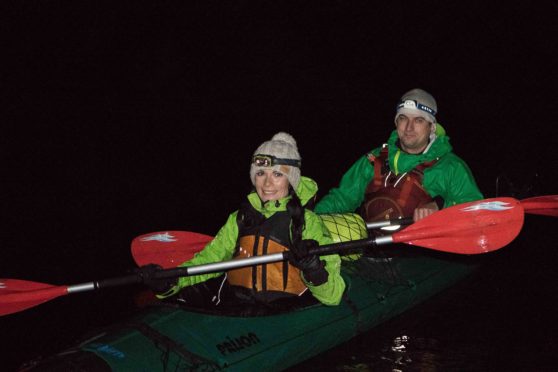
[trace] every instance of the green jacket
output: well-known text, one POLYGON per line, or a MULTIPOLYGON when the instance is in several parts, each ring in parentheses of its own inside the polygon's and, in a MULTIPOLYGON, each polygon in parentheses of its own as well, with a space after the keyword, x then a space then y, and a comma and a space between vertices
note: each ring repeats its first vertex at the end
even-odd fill
MULTIPOLYGON (((422 163, 437 159, 436 164, 424 170, 423 186, 432 198, 441 196, 444 201, 444 208, 466 202, 483 199, 483 195, 479 190, 470 169, 464 161, 452 152, 452 147, 442 128, 440 133, 426 153, 416 155, 403 152, 397 145, 398 137, 395 129, 388 140, 388 156, 390 170, 397 175, 411 170, 422 163)), ((365 191, 374 176, 374 168, 368 159, 369 153, 356 161, 343 176, 338 187, 330 190, 318 203, 315 209, 315 213, 335 213, 354 212, 364 201, 365 191)), ((382 147, 378 147, 370 152, 375 156, 378 156, 382 147)))
MULTIPOLYGON (((214 239, 201 251, 195 254, 194 258, 179 266, 190 266, 223 261, 232 259, 236 248, 239 231, 237 221, 238 210, 230 215, 225 224, 218 232, 214 239)), ((302 278, 314 297, 326 305, 339 305, 346 285, 340 274, 341 261, 339 255, 327 255, 319 258, 325 262, 325 267, 329 274, 328 281, 321 285, 313 286, 302 278)), ((303 232, 303 239, 314 239, 321 245, 333 243, 329 232, 319 217, 312 211, 305 209, 305 226, 303 232)), ((291 196, 280 199, 278 207, 275 202, 263 204, 255 191, 248 195, 248 200, 254 208, 268 218, 278 211, 284 211, 291 196)), ((159 297, 163 298, 177 293, 181 288, 199 283, 222 275, 222 273, 213 273, 179 278, 178 285, 159 297)), ((317 184, 312 180, 306 177, 302 177, 296 192, 303 206, 317 193, 317 184)))

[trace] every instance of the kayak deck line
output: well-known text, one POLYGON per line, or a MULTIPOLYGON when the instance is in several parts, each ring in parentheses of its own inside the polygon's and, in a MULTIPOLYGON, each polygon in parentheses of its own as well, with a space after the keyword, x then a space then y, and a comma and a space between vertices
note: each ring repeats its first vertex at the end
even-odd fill
POLYGON ((169 352, 171 351, 177 353, 183 358, 191 363, 191 365, 197 368, 201 366, 213 366, 218 369, 218 365, 206 359, 194 354, 189 351, 179 343, 160 332, 154 328, 144 323, 136 322, 130 322, 125 324, 125 326, 135 329, 148 338, 153 341, 154 344, 166 347, 169 352))

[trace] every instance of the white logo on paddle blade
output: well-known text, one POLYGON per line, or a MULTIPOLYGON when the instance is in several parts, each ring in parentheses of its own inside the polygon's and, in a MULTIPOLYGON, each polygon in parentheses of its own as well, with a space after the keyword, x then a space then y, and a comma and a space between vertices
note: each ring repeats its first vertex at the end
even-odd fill
POLYGON ((498 201, 494 201, 492 202, 484 202, 471 206, 470 206, 461 210, 468 211, 484 210, 497 211, 501 211, 511 209, 514 207, 512 206, 508 206, 511 204, 509 203, 498 201))
POLYGON ((170 234, 167 232, 164 233, 151 235, 143 238, 142 237, 141 241, 154 241, 167 242, 171 242, 176 241, 175 237, 170 234))

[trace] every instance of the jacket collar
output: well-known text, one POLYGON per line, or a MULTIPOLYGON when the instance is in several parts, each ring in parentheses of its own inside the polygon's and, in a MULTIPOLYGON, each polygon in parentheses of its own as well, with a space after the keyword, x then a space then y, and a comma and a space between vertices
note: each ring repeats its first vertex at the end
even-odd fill
POLYGON ((391 134, 388 140, 388 149, 390 165, 391 169, 396 171, 396 174, 409 171, 418 165, 427 162, 438 159, 452 151, 452 147, 449 141, 449 137, 445 135, 438 135, 426 153, 418 154, 409 154, 405 152, 398 146, 399 140, 396 129, 391 134))

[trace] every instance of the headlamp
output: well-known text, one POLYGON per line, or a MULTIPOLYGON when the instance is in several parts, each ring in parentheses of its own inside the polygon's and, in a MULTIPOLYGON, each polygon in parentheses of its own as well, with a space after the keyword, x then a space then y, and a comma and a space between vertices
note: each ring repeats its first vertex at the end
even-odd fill
POLYGON ((407 100, 402 101, 401 100, 397 106, 396 111, 397 111, 402 108, 412 109, 419 110, 423 111, 435 117, 436 113, 437 112, 433 109, 429 107, 422 104, 415 100, 411 100, 407 99, 407 100))
POLYGON ((286 165, 293 166, 299 168, 301 167, 301 160, 279 158, 269 155, 257 154, 252 157, 252 164, 261 167, 272 167, 276 165, 286 165))

